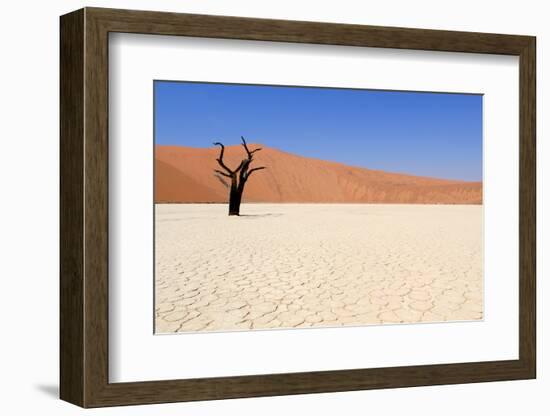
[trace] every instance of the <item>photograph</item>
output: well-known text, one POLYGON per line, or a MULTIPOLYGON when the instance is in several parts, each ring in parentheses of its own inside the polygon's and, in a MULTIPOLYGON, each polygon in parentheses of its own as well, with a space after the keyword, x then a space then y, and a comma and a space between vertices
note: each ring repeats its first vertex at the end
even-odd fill
POLYGON ((483 320, 483 95, 479 94, 195 82, 154 80, 154 240, 155 334, 427 323, 483 320))
POLYGON ((30 30, 9 29, 19 40, 8 44, 17 60, 16 77, 7 76, 8 102, 21 116, 7 117, 7 184, 15 187, 6 204, 9 247, 22 246, 21 255, 8 255, 6 312, 9 334, 16 333, 13 351, 8 350, 9 409, 50 410, 52 414, 78 414, 87 408, 109 408, 105 412, 143 413, 144 405, 171 412, 177 407, 219 414, 337 413, 343 409, 367 409, 392 414, 445 415, 451 402, 456 415, 470 412, 475 401, 477 413, 538 413, 549 385, 540 378, 541 276, 544 195, 540 195, 545 154, 537 144, 537 100, 546 97, 540 75, 550 29, 539 6, 501 7, 495 24, 494 7, 459 7, 454 14, 437 7, 404 7, 379 3, 351 9, 341 3, 314 8, 295 2, 267 9, 258 2, 220 7, 142 4, 135 9, 77 5, 61 0, 65 8, 46 6, 11 15, 31 20, 30 30), (42 56, 58 56, 27 76, 42 56), (12 393, 13 380, 27 383, 12 393), (28 354, 40 339, 38 354, 28 354))

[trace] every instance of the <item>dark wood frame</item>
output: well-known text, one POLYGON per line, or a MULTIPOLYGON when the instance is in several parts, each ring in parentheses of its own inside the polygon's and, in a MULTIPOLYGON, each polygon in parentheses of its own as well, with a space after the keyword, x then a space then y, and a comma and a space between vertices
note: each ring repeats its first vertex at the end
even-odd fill
POLYGON ((536 238, 535 117, 536 95, 535 85, 536 41, 534 37, 523 36, 320 23, 156 12, 85 8, 63 16, 60 21, 61 37, 61 80, 60 103, 61 152, 60 333, 60 395, 63 400, 85 407, 91 407, 327 392, 536 378, 536 284, 535 267, 536 238), (520 68, 520 144, 520 170, 519 359, 515 360, 281 374, 125 383, 109 383, 108 376, 108 75, 108 36, 109 32, 117 32, 357 46, 511 55, 519 56, 520 68))

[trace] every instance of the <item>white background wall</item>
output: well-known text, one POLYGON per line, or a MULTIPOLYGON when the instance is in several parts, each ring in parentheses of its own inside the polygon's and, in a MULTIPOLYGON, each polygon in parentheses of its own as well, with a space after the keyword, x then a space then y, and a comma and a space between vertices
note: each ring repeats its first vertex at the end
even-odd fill
POLYGON ((538 196, 538 250, 539 360, 537 380, 343 393, 133 407, 86 411, 90 414, 196 415, 263 414, 336 414, 479 415, 486 413, 501 415, 523 414, 545 415, 550 413, 550 361, 546 359, 544 348, 547 335, 542 329, 548 314, 543 300, 550 300, 549 285, 543 281, 543 243, 550 231, 541 214, 548 206, 543 189, 550 173, 543 165, 550 162, 550 146, 545 141, 544 119, 550 94, 547 74, 550 70, 550 26, 545 1, 422 1, 318 1, 281 0, 273 1, 236 0, 224 2, 212 0, 175 1, 130 0, 120 1, 80 1, 58 0, 35 2, 20 0, 16 2, 4 2, 0 17, 1 42, 0 83, 0 181, 3 198, 0 208, 0 282, 1 333, 0 352, 0 412, 4 414, 45 414, 66 415, 84 412, 78 408, 57 400, 58 372, 58 91, 59 84, 58 16, 84 6, 95 6, 272 18, 536 35, 538 43, 538 161, 539 167, 538 196))

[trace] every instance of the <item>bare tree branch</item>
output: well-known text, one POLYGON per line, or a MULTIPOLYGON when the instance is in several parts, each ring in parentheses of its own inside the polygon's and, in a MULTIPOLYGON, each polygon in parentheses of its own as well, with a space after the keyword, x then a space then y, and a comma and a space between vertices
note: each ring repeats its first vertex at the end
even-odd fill
POLYGON ((218 142, 214 142, 213 144, 219 146, 220 146, 220 154, 219 159, 223 159, 225 148, 225 147, 222 143, 218 142))
POLYGON ((267 168, 263 166, 261 167, 257 167, 252 169, 247 172, 246 178, 248 179, 248 178, 254 171, 263 170, 261 169, 265 169, 267 168))
POLYGON ((249 167, 249 166, 252 161, 252 159, 246 159, 244 160, 243 160, 241 169, 239 173, 239 184, 242 185, 241 190, 244 186, 244 182, 245 183, 248 176, 247 174, 249 167))
POLYGON ((240 164, 233 172, 233 173, 237 173, 237 172, 241 171, 241 170, 247 162, 250 159, 243 159, 240 164))
POLYGON ((218 158, 216 159, 221 167, 226 170, 226 172, 230 174, 231 175, 235 173, 228 167, 227 167, 223 161, 223 159, 225 148, 223 144, 219 142, 215 142, 214 145, 216 145, 220 146, 220 154, 218 158))
POLYGON ((250 158, 251 154, 249 149, 248 148, 247 144, 243 136, 241 136, 242 144, 249 158, 250 158))
POLYGON ((242 144, 245 149, 246 152, 249 159, 252 159, 252 155, 256 152, 257 152, 263 149, 262 148, 258 148, 251 151, 248 147, 246 142, 243 136, 241 136, 242 144))

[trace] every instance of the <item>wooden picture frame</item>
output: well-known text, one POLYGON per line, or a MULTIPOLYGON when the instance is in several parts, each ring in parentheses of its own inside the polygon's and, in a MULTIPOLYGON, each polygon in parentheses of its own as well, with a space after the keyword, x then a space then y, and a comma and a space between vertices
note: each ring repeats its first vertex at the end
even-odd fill
POLYGON ((314 393, 507 380, 531 379, 536 377, 536 303, 535 274, 536 254, 535 83, 535 37, 523 36, 275 20, 92 8, 86 8, 61 16, 61 92, 61 153, 60 334, 60 398, 83 407, 92 407, 314 393), (305 43, 509 55, 518 56, 520 69, 519 114, 520 123, 519 234, 519 360, 514 360, 297 373, 122 383, 110 383, 108 377, 108 170, 108 36, 110 32, 305 43))

